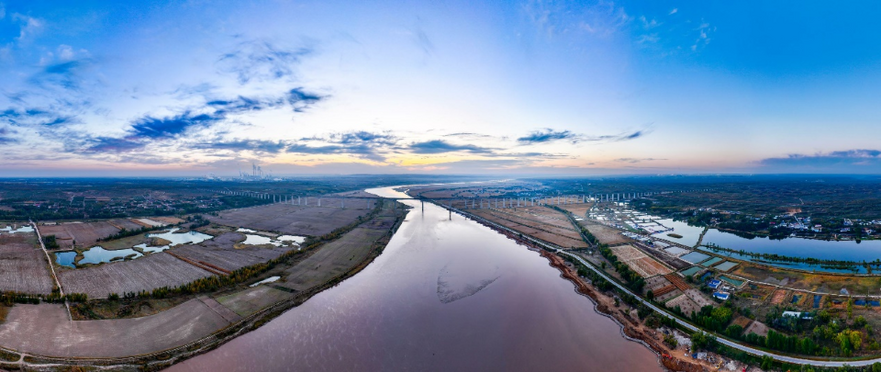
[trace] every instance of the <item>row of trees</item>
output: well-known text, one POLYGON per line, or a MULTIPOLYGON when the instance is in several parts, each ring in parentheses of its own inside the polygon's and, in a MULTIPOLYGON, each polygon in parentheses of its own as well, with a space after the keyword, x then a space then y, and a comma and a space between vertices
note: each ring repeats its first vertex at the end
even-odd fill
POLYGON ((600 244, 598 239, 587 229, 583 226, 574 221, 570 212, 561 208, 557 206, 551 205, 547 206, 557 211, 566 215, 575 226, 579 228, 582 236, 586 241, 588 243, 595 246, 600 244))
POLYGON ((156 226, 150 227, 142 226, 141 228, 128 230, 130 229, 123 228, 115 234, 99 239, 97 241, 102 242, 110 241, 123 238, 137 235, 151 231, 164 228, 167 226, 156 226))
POLYGON ((629 268, 626 263, 618 261, 618 258, 608 246, 608 245, 603 244, 598 245, 598 249, 602 256, 608 260, 612 264, 614 268, 625 280, 630 288, 639 293, 641 293, 645 285, 645 280, 639 274, 629 268))
POLYGON ((775 254, 776 253, 759 253, 746 251, 742 249, 736 250, 719 246, 712 243, 707 243, 706 246, 715 252, 724 252, 735 253, 744 256, 763 259, 769 261, 784 262, 803 263, 817 265, 824 265, 833 268, 852 268, 857 265, 862 266, 870 265, 875 266, 881 266, 881 259, 877 259, 873 261, 869 262, 864 261, 860 262, 843 260, 821 259, 809 257, 798 257, 775 254))
POLYGON ((87 295, 80 293, 71 293, 61 297, 59 290, 54 289, 49 295, 41 295, 16 292, 0 292, 0 302, 5 306, 10 307, 16 304, 38 304, 42 302, 55 303, 62 303, 66 300, 73 302, 85 302, 87 299, 87 295))

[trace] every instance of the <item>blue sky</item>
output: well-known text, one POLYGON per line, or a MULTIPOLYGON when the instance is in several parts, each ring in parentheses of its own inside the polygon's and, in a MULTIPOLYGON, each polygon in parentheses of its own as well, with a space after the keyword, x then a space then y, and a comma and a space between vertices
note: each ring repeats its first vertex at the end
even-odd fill
POLYGON ((0 175, 230 175, 256 162, 277 174, 422 172, 496 174, 881 173, 881 104, 881 30, 878 25, 881 5, 873 2, 568 2, 302 2, 265 1, 73 2, 0 1, 0 175))

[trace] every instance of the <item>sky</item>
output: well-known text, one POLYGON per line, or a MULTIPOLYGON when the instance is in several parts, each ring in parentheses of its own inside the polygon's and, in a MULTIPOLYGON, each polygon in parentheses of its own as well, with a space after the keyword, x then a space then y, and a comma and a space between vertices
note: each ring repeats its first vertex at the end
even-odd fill
POLYGON ((881 22, 881 3, 797 1, 691 2, 421 1, 155 1, 149 2, 0 0, 0 176, 231 176, 256 164, 276 175, 376 173, 420 173, 502 175, 710 174, 717 173, 881 173, 881 22))

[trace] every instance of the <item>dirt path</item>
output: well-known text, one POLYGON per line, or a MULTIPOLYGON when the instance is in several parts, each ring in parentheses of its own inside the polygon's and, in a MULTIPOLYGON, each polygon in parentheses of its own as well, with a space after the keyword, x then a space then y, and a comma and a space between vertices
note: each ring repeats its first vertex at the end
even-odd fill
MULTIPOLYGON (((65 295, 64 290, 57 276, 51 259, 43 241, 40 231, 36 223, 31 220, 28 220, 33 227, 35 232, 36 232, 39 243, 44 253, 53 278, 59 291, 59 293, 63 298, 65 295)), ((70 310, 69 303, 66 299, 64 303, 67 313, 68 320, 72 320, 72 316, 70 310)))

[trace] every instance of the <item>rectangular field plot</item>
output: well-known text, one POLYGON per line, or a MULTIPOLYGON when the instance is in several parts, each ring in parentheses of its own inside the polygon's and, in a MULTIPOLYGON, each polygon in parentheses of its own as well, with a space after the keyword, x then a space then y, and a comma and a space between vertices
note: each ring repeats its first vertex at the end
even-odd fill
POLYGON ((131 221, 125 220, 113 220, 109 221, 104 221, 80 223, 61 223, 54 225, 46 225, 38 226, 42 236, 54 235, 59 246, 63 249, 72 249, 74 242, 77 247, 90 247, 95 245, 98 240, 109 236, 118 233, 121 229, 115 226, 130 226, 131 221))
POLYGON ((624 262, 626 264, 633 270, 643 277, 650 277, 658 275, 667 274, 673 271, 654 259, 648 256, 634 247, 629 245, 624 245, 611 248, 620 261, 624 262))
POLYGON ((249 247, 237 249, 233 247, 235 243, 245 239, 241 233, 225 233, 212 239, 196 245, 188 245, 172 248, 169 252, 176 256, 191 260, 209 267, 219 268, 228 271, 233 271, 240 268, 258 263, 266 262, 280 256, 289 250, 296 249, 296 247, 249 247))
POLYGON ((267 231, 293 235, 310 236, 321 236, 341 227, 348 225, 356 221, 358 217, 368 213, 366 202, 355 208, 338 208, 310 206, 295 206, 287 204, 274 204, 219 212, 219 216, 205 216, 212 222, 233 227, 241 227, 261 231, 267 231))
POLYGON ((682 271, 681 272, 682 275, 687 277, 688 276, 692 276, 703 270, 704 269, 698 266, 694 266, 689 268, 682 271))
POLYGON ((284 282, 278 283, 278 285, 298 291, 303 291, 347 272, 367 257, 374 243, 387 233, 385 231, 359 227, 347 233, 338 239, 323 246, 315 253, 293 267, 286 270, 287 276, 284 282))
POLYGON ((586 220, 579 223, 583 226, 593 235, 595 236, 598 241, 604 244, 612 245, 625 243, 629 241, 629 239, 622 235, 619 230, 595 222, 591 220, 586 220))
POLYGON ((729 261, 727 261, 715 266, 715 270, 716 269, 720 271, 727 272, 729 271, 738 265, 738 263, 729 261))
POLYGON ((702 266, 706 267, 710 267, 718 263, 723 261, 723 259, 718 257, 714 257, 701 263, 702 266))
POLYGON ((127 292, 138 292, 142 290, 150 290, 166 286, 173 287, 190 282, 196 279, 213 275, 212 273, 185 262, 161 251, 144 257, 129 261, 104 264, 97 266, 79 269, 62 269, 56 272, 66 293, 85 293, 91 298, 105 298, 111 293, 123 294, 127 292))
POLYGON ((705 260, 711 256, 698 252, 693 252, 691 253, 690 253, 680 257, 682 259, 693 264, 696 264, 705 260))
POLYGON ((671 247, 663 249, 669 254, 677 256, 684 253, 688 252, 688 251, 682 248, 678 247, 671 247))
POLYGON ((54 286, 45 256, 38 244, 36 232, 25 233, 0 233, 0 291, 11 291, 35 294, 49 294, 54 286))
POLYGON ((566 217, 558 212, 544 208, 539 211, 537 207, 528 209, 508 210, 478 209, 471 212, 475 214, 527 235, 549 242, 563 248, 580 248, 588 247, 577 231, 572 228, 568 221, 549 215, 550 212, 558 214, 562 218, 566 217))

